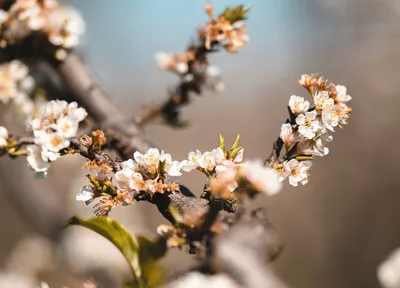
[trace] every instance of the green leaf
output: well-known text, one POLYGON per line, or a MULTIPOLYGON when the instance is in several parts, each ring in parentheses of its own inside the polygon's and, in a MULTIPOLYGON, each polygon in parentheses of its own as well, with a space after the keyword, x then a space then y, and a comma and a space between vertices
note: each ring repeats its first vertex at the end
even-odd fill
POLYGON ((139 260, 139 248, 137 244, 127 230, 120 224, 116 221, 111 219, 108 217, 101 217, 84 220, 76 216, 74 216, 67 221, 64 225, 64 227, 68 227, 72 225, 76 225, 84 227, 93 231, 101 235, 107 239, 112 243, 120 250, 124 257, 127 261, 130 267, 135 280, 139 282, 141 278, 141 272, 142 273, 139 260))
POLYGON ((242 147, 240 147, 239 144, 240 138, 240 134, 238 134, 233 145, 232 146, 229 150, 227 154, 227 158, 230 159, 234 159, 239 152, 244 148, 242 147))
POLYGON ((239 147, 240 135, 241 134, 238 134, 233 145, 232 146, 230 150, 232 151, 233 150, 239 147))
POLYGON ((165 255, 167 251, 166 240, 164 237, 159 237, 152 241, 145 237, 140 235, 137 235, 136 237, 139 248, 139 255, 140 263, 144 263, 157 260, 161 258, 165 255))
POLYGON ((294 158, 298 161, 302 161, 313 160, 313 155, 299 155, 294 158))
POLYGON ((246 20, 247 18, 246 14, 250 11, 251 7, 245 8, 244 9, 243 5, 238 5, 240 6, 235 6, 226 8, 222 14, 228 21, 232 24, 238 21, 242 20, 246 20))
POLYGON ((166 272, 164 268, 159 265, 156 261, 161 258, 165 255, 167 251, 166 240, 164 237, 159 237, 152 241, 145 237, 137 234, 136 239, 138 244, 139 258, 140 266, 142 270, 141 280, 140 283, 134 282, 126 283, 124 288, 135 288, 144 287, 148 288, 152 287, 159 287, 165 282, 166 278, 166 272), (146 286, 139 286, 144 285, 146 286))
POLYGON ((225 140, 221 134, 219 134, 219 143, 218 147, 222 149, 225 154, 226 151, 226 146, 225 148, 224 140, 225 140))

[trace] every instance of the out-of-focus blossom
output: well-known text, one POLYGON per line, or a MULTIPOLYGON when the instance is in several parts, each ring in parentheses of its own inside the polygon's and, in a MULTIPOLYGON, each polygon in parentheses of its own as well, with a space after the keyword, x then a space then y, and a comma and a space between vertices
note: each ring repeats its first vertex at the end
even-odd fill
POLYGON ((193 61, 194 59, 194 55, 193 51, 188 51, 182 54, 175 54, 163 52, 158 52, 155 56, 156 61, 160 69, 175 72, 180 75, 185 75, 188 71, 189 70, 188 66, 188 62, 193 61))
POLYGON ((207 276, 203 274, 196 272, 192 272, 173 282, 169 285, 167 285, 167 288, 188 288, 186 287, 195 288, 205 288, 203 287, 212 288, 238 288, 239 286, 230 278, 222 274, 211 276, 207 276))
POLYGON ((248 161, 241 164, 239 170, 240 172, 240 176, 245 178, 246 180, 250 182, 253 187, 258 191, 265 193, 268 195, 273 195, 278 193, 281 189, 281 184, 278 180, 277 176, 273 169, 270 168, 263 165, 262 161, 253 160, 255 161, 248 161))
POLYGON ((56 46, 60 46, 67 49, 75 47, 79 44, 81 38, 85 31, 85 24, 81 15, 74 9, 61 6, 49 12, 46 20, 46 24, 44 28, 45 33, 47 34, 50 42, 56 46))
POLYGON ((3 148, 7 146, 8 145, 7 141, 8 137, 8 132, 6 128, 2 126, 0 126, 0 148, 3 148))
POLYGON ((60 5, 56 0, 16 0, 7 12, 1 9, 0 18, 2 37, 0 44, 3 47, 21 40, 28 36, 35 31, 42 31, 48 38, 49 42, 58 47, 69 49, 77 46, 85 30, 85 24, 80 14, 71 8, 60 5))
POLYGON ((397 249, 390 255, 388 259, 379 266, 377 272, 379 280, 383 286, 385 288, 399 288, 400 286, 400 249, 397 249))
POLYGON ((34 80, 28 74, 28 67, 18 60, 14 60, 8 63, 0 65, 0 101, 6 104, 23 94, 29 93, 32 88, 34 84, 34 80))
POLYGON ((222 13, 218 18, 214 18, 212 6, 211 4, 207 3, 205 7, 206 12, 211 17, 211 21, 207 22, 203 28, 199 30, 200 37, 204 39, 205 46, 209 51, 214 43, 222 46, 230 53, 235 53, 241 50, 249 41, 249 37, 246 30, 245 23, 243 20, 238 20, 232 23, 222 13))

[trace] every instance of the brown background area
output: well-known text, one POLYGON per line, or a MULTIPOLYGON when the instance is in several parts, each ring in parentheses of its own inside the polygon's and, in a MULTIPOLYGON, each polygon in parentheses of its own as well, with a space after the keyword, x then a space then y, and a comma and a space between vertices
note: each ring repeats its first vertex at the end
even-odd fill
MULTIPOLYGON (((211 58, 222 70, 227 90, 220 95, 207 92, 184 110, 184 116, 193 123, 189 129, 177 130, 156 126, 149 127, 148 133, 157 144, 178 159, 184 159, 189 151, 196 149, 209 150, 216 146, 218 133, 222 133, 228 141, 233 141, 236 133, 240 133, 246 158, 266 157, 285 117, 288 98, 293 94, 306 96, 306 92, 296 83, 301 74, 317 72, 336 83, 345 85, 353 99, 351 103, 354 112, 349 125, 335 133, 330 155, 315 160, 310 183, 304 187, 292 188, 286 183, 281 194, 270 198, 264 197, 256 204, 268 207, 269 215, 285 239, 287 248, 276 263, 277 273, 291 286, 300 288, 377 287, 376 268, 395 247, 400 246, 398 219, 400 215, 399 172, 400 151, 397 146, 399 139, 400 102, 398 85, 400 74, 400 6, 397 1, 359 0, 347 1, 309 0, 305 1, 270 0, 265 1, 245 1, 252 5, 248 31, 252 41, 240 54, 231 56, 222 51, 211 58)), ((132 114, 141 104, 164 99, 168 85, 173 85, 178 79, 157 70, 152 56, 159 50, 182 51, 194 29, 206 19, 202 12, 202 1, 139 1, 104 1, 75 0, 70 2, 79 7, 87 18, 88 34, 82 50, 99 79, 127 114, 132 114)), ((90 216, 90 209, 74 201, 74 194, 85 181, 83 171, 76 169, 83 164, 80 158, 61 159, 53 166, 47 180, 35 180, 22 159, 15 161, 0 158, 0 266, 9 269, 10 258, 19 240, 36 233, 20 211, 16 211, 6 195, 14 192, 9 187, 18 187, 43 196, 43 200, 72 214, 90 216)), ((94 258, 90 265, 108 262, 123 269, 124 263, 114 248, 91 233, 73 228, 70 233, 78 252, 80 247, 94 258)), ((157 225, 165 222, 150 205, 140 203, 134 207, 122 208, 110 214, 132 230, 152 235, 157 225)), ((181 269, 191 261, 185 253, 173 251, 165 263, 173 271, 181 269)), ((199 193, 205 180, 201 175, 187 175, 181 181, 199 193)), ((214 1, 220 7, 239 1, 214 1)), ((77 257, 72 261, 84 266, 77 257)))

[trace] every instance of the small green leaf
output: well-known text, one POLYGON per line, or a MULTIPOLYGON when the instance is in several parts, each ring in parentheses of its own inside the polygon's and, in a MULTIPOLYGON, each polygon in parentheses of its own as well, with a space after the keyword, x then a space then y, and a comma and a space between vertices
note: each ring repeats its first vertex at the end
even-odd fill
POLYGON ((232 151, 233 150, 239 147, 240 135, 241 134, 238 134, 233 145, 232 146, 230 150, 232 151))
POLYGON ((238 147, 234 149, 229 151, 228 153, 228 157, 227 158, 232 160, 235 159, 239 152, 245 148, 242 147, 238 147))
POLYGON ((84 227, 93 231, 101 235, 107 239, 112 243, 120 250, 124 257, 127 261, 132 271, 135 280, 139 282, 142 273, 139 261, 139 249, 137 244, 127 230, 120 224, 118 222, 107 217, 101 217, 84 220, 76 216, 71 218, 64 224, 64 228, 68 227, 72 225, 76 225, 84 227))
POLYGON ((221 14, 232 24, 238 21, 242 20, 246 20, 247 18, 246 14, 250 11, 251 7, 245 8, 244 9, 243 5, 239 5, 237 6, 229 7, 225 9, 225 11, 221 14))
POLYGON ((302 161, 313 160, 313 155, 299 155, 294 158, 298 161, 302 161))
POLYGON ((222 149, 225 154, 226 150, 226 149, 224 141, 225 140, 221 134, 219 134, 219 143, 218 147, 222 149))
POLYGON ((227 153, 227 158, 230 159, 234 159, 235 157, 243 147, 239 147, 240 135, 239 133, 236 138, 234 143, 227 153))

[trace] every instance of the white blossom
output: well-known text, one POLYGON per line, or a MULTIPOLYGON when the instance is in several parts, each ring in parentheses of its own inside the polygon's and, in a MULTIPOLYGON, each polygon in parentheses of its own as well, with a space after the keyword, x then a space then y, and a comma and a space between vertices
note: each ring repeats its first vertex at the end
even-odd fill
POLYGON ((17 98, 21 98, 25 99, 29 98, 27 94, 31 92, 34 82, 33 78, 28 75, 28 67, 18 60, 14 60, 8 63, 0 65, 0 83, 1 81, 0 89, 0 101, 6 104, 13 101, 17 98))
POLYGON ((8 132, 6 128, 2 126, 0 126, 0 148, 3 148, 7 146, 7 144, 8 132))
POLYGON ((317 117, 317 113, 315 110, 310 112, 305 112, 305 114, 301 114, 296 118, 296 122, 299 126, 298 132, 308 139, 312 139, 316 135, 316 131, 317 131, 319 127, 318 122, 316 118, 317 117))
POLYGON ((9 15, 7 12, 1 9, 0 10, 0 25, 2 24, 8 19, 9 15))
POLYGON ((76 201, 83 201, 85 202, 90 200, 93 199, 94 195, 93 191, 93 187, 92 187, 88 185, 84 185, 77 194, 76 197, 76 201))
POLYGON ((302 97, 294 95, 292 95, 289 100, 289 106, 293 114, 297 115, 305 112, 309 109, 310 103, 307 101, 302 97))
POLYGON ((199 165, 198 159, 202 157, 202 153, 198 150, 195 151, 197 152, 190 152, 188 156, 188 160, 185 160, 181 161, 180 166, 181 164, 181 169, 186 172, 189 172, 196 169, 199 165))
POLYGON ((217 149, 213 149, 210 153, 209 151, 203 153, 203 155, 198 159, 199 167, 203 168, 207 170, 212 171, 218 164, 222 164, 222 163, 225 158, 225 154, 222 149, 219 146, 217 149))
POLYGON ((134 158, 137 163, 141 165, 147 166, 154 165, 158 165, 158 164, 160 160, 160 153, 158 149, 156 148, 150 148, 147 153, 143 154, 138 151, 137 150, 134 154, 134 158))
POLYGON ((171 53, 161 52, 159 52, 154 55, 155 59, 160 69, 164 70, 168 70, 174 62, 174 55, 171 53))
POLYGON ((347 88, 344 86, 340 85, 336 85, 336 95, 335 100, 339 102, 347 102, 351 100, 353 98, 349 95, 347 95, 347 88))
POLYGON ((42 159, 42 151, 40 147, 36 145, 30 145, 28 146, 27 147, 27 161, 29 165, 34 171, 38 172, 42 172, 46 173, 50 166, 50 163, 42 159))
POLYGON ((322 157, 327 155, 329 152, 329 148, 325 146, 332 141, 334 136, 328 134, 325 129, 321 129, 323 130, 318 131, 317 136, 312 140, 313 152, 314 155, 322 157))
POLYGON ((228 277, 222 274, 211 276, 207 276, 203 274, 196 272, 192 272, 177 280, 172 283, 174 285, 167 286, 167 288, 189 288, 187 287, 194 288, 238 288, 239 286, 232 280, 228 277))
POLYGON ((240 175, 248 180, 252 185, 256 189, 261 192, 263 192, 268 195, 272 195, 277 194, 280 190, 282 185, 278 180, 277 176, 274 170, 270 168, 263 165, 262 161, 258 160, 253 161, 249 161, 245 162, 240 165, 240 175))
POLYGON ((297 138, 292 128, 292 126, 290 123, 286 123, 281 125, 280 137, 284 143, 287 149, 288 148, 297 140, 297 138))
POLYGON ((224 92, 225 88, 224 83, 223 83, 221 74, 222 74, 220 69, 218 66, 209 64, 206 68, 204 73, 205 79, 205 86, 209 87, 212 90, 218 93, 224 92))
POLYGON ((134 152, 134 158, 136 162, 144 167, 144 169, 148 169, 152 167, 158 168, 160 162, 164 162, 164 169, 166 173, 170 176, 181 176, 180 168, 181 170, 181 164, 177 161, 172 161, 171 155, 162 151, 161 152, 156 148, 150 148, 147 153, 143 154, 138 151, 134 152))
POLYGON ((399 288, 400 286, 400 249, 397 249, 391 254, 389 258, 378 267, 378 271, 377 272, 379 280, 383 286, 385 288, 399 288))
POLYGON ((35 163, 50 162, 54 161, 60 157, 60 150, 67 148, 70 144, 70 138, 75 137, 78 131, 79 122, 82 121, 87 114, 83 108, 79 108, 75 102, 69 104, 65 101, 55 100, 49 102, 45 105, 41 114, 39 117, 33 118, 29 121, 28 126, 32 129, 35 140, 36 147, 31 152, 35 157, 32 156, 28 162, 35 171, 39 172, 35 163))
POLYGON ((44 110, 43 117, 44 118, 51 120, 53 120, 57 119, 67 113, 68 109, 68 104, 66 101, 58 100, 52 100, 54 101, 49 101, 46 105, 44 110))
POLYGON ((334 131, 334 127, 338 126, 339 122, 339 110, 338 106, 329 106, 331 107, 327 107, 322 110, 322 122, 325 128, 331 131, 334 131))
POLYGON ((347 124, 347 120, 350 118, 350 114, 352 111, 353 110, 344 103, 341 102, 336 105, 337 109, 337 113, 338 119, 340 125, 345 125, 347 124))
POLYGON ((88 114, 84 108, 78 106, 77 102, 72 102, 68 104, 67 111, 68 118, 76 122, 80 122, 84 120, 88 114))
POLYGON ((57 160, 61 155, 60 153, 47 150, 48 149, 44 146, 42 146, 42 153, 41 151, 42 158, 44 161, 48 161, 49 162, 57 160))
POLYGON ((330 97, 328 91, 322 91, 318 93, 314 98, 315 109, 317 110, 321 110, 334 106, 334 99, 330 97))
POLYGON ((57 119, 56 126, 57 130, 61 132, 64 137, 69 138, 70 138, 74 137, 77 133, 78 129, 78 122, 74 121, 69 117, 61 117, 57 119))
POLYGON ((51 11, 48 15, 46 23, 44 30, 47 34, 50 42, 57 46, 61 46, 65 48, 71 48, 76 47, 79 43, 81 38, 85 31, 85 24, 83 20, 81 15, 75 10, 71 8, 67 7, 59 7, 51 11))
POLYGON ((293 186, 298 186, 299 181, 303 185, 308 183, 308 179, 309 171, 312 165, 312 161, 304 161, 300 162, 295 159, 290 159, 292 160, 286 161, 283 163, 284 167, 284 171, 280 176, 279 180, 282 181, 287 177, 289 177, 289 183, 293 186))
POLYGON ((70 141, 66 138, 65 137, 62 132, 55 132, 53 133, 46 134, 46 136, 44 142, 42 144, 45 148, 51 152, 57 152, 63 149, 68 147, 70 143, 70 141))

